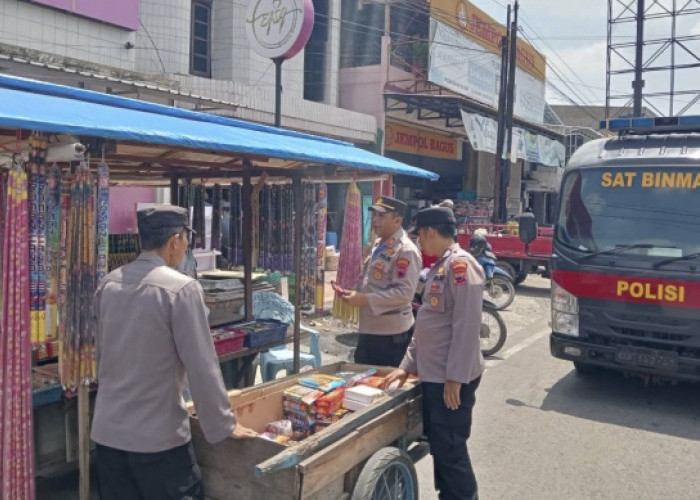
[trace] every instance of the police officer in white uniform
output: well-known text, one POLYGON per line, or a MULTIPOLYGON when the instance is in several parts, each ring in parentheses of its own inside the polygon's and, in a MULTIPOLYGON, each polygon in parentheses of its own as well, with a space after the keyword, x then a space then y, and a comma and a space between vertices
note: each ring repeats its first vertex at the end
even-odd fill
POLYGON ((402 360, 412 336, 414 319, 411 305, 418 281, 421 268, 421 254, 402 227, 406 204, 398 199, 384 196, 378 198, 370 208, 372 220, 372 229, 378 237, 373 246, 371 255, 365 260, 362 278, 357 291, 348 292, 342 297, 348 304, 359 307, 359 337, 354 359, 356 363, 383 366, 398 366, 402 360))
POLYGON ((475 403, 475 392, 485 365, 480 348, 481 307, 485 273, 472 256, 456 243, 456 227, 454 215, 449 208, 434 207, 418 211, 414 231, 418 234, 421 249, 429 255, 440 257, 429 271, 422 292, 422 304, 418 312, 413 339, 399 368, 387 376, 387 386, 398 380, 402 385, 409 373, 418 374, 423 390, 424 432, 428 438, 434 461, 435 486, 443 500, 477 500, 477 485, 466 445, 471 430, 472 410, 475 403))

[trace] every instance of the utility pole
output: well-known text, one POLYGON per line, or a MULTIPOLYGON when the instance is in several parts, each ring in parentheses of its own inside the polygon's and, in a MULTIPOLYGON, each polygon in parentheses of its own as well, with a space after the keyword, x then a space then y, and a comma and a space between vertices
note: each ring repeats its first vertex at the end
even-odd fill
POLYGON ((513 22, 510 26, 509 34, 510 40, 508 67, 507 103, 506 116, 506 155, 502 162, 503 168, 503 172, 501 178, 502 186, 501 209, 501 219, 504 223, 507 219, 507 199, 511 167, 511 156, 514 108, 515 92, 515 79, 517 60, 518 17, 518 1, 516 0, 514 5, 513 18, 513 22))
POLYGON ((503 195, 502 186, 502 179, 503 175, 502 160, 504 150, 507 100, 507 89, 509 37, 511 18, 511 6, 507 5, 507 12, 506 35, 501 38, 501 66, 499 90, 497 140, 494 168, 494 203, 493 222, 496 223, 502 222, 500 208, 503 195))
POLYGON ((645 4, 645 0, 637 0, 636 27, 636 46, 635 69, 635 79, 632 84, 633 90, 633 116, 637 117, 642 116, 642 90, 645 84, 642 77, 643 73, 643 59, 645 4))

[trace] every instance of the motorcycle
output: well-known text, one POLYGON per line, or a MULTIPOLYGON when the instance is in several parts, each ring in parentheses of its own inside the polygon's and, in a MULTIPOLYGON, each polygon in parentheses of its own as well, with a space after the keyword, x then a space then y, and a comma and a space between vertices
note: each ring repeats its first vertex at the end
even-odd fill
MULTIPOLYGON (((507 336, 507 328, 505 323, 494 303, 487 299, 482 299, 482 313, 480 335, 480 348, 483 356, 491 356, 500 350, 505 343, 507 336)), ((421 306, 422 300, 421 293, 417 291, 412 302, 414 318, 418 310, 421 306)), ((424 280, 424 274, 421 277, 421 284, 424 280)))
POLYGON ((486 276, 486 282, 484 288, 485 298, 489 299, 495 309, 500 311, 511 305, 515 297, 515 287, 509 273, 498 266, 495 259, 490 252, 487 251, 475 258, 483 268, 486 276))
POLYGON ((507 328, 505 322, 498 311, 492 301, 484 299, 482 306, 482 315, 480 336, 482 356, 491 356, 500 350, 505 343, 507 336, 507 328))

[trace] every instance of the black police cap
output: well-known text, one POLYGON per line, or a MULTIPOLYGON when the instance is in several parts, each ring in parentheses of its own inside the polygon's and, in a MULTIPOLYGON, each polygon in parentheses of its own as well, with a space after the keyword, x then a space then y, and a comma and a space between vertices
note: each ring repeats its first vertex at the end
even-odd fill
POLYGON ((450 208, 442 207, 430 207, 418 211, 416 214, 416 222, 413 228, 408 231, 413 234, 417 234, 418 230, 423 227, 432 227, 440 225, 456 225, 456 221, 453 212, 450 208))
POLYGON ((407 207, 406 203, 398 199, 386 196, 379 196, 373 205, 369 207, 369 210, 378 212, 380 213, 395 212, 403 216, 404 212, 407 207))
POLYGON ((186 229, 193 233, 196 233, 189 224, 188 210, 178 206, 167 204, 156 204, 137 211, 137 217, 140 232, 152 230, 166 227, 170 227, 174 229, 186 229))

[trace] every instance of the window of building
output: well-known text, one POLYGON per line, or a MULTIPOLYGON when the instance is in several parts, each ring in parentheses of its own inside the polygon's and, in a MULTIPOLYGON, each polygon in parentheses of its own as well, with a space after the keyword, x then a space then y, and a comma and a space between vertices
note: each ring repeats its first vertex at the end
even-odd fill
POLYGON ((191 29, 191 46, 190 69, 191 74, 207 77, 211 77, 211 23, 212 5, 210 0, 197 0, 192 2, 191 29))
POLYGON ((304 99, 319 102, 323 102, 325 97, 326 83, 326 67, 328 32, 329 6, 328 0, 313 0, 315 16, 314 27, 306 46, 304 65, 304 99))

